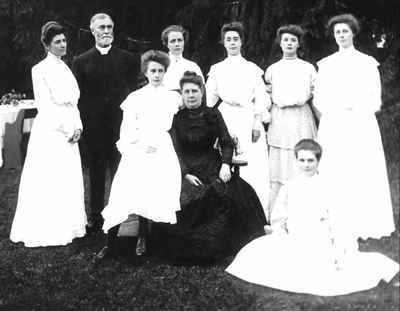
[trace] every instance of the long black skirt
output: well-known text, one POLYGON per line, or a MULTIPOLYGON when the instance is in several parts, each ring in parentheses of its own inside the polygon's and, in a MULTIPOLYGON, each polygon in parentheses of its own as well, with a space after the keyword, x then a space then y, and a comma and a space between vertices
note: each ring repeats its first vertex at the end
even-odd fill
POLYGON ((248 242, 264 234, 264 226, 267 222, 260 202, 253 188, 241 178, 235 176, 226 184, 217 179, 210 184, 199 187, 194 186, 185 181, 183 185, 181 199, 182 209, 177 215, 178 221, 175 225, 157 223, 153 224, 152 234, 149 239, 149 245, 152 254, 171 260, 179 262, 198 263, 211 263, 233 255, 248 242))

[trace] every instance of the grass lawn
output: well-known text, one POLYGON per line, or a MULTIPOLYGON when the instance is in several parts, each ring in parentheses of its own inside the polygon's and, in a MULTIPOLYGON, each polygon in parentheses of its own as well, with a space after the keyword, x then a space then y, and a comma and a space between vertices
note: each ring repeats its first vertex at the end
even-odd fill
MULTIPOLYGON (((79 239, 64 247, 26 248, 21 244, 12 244, 8 238, 16 204, 20 172, 16 171, 0 169, 0 310, 185 310, 203 310, 207 311, 220 310, 321 311, 325 310, 356 311, 380 311, 399 310, 400 304, 399 288, 382 282, 375 288, 371 290, 344 296, 327 298, 308 295, 289 293, 247 283, 224 272, 225 263, 209 267, 191 266, 180 267, 171 265, 153 258, 142 259, 138 261, 116 260, 105 261, 95 268, 91 263, 94 254, 99 251, 106 241, 104 236, 79 239)), ((400 189, 400 106, 379 114, 378 118, 381 128, 392 192, 395 219, 399 225, 400 189)), ((399 245, 399 231, 389 238, 363 241, 360 246, 362 250, 381 252, 400 262, 399 245)), ((400 280, 397 274, 395 281, 400 280)))
MULTIPOLYGON (((292 310, 352 310, 375 311, 399 310, 399 288, 383 283, 371 290, 345 296, 328 298, 289 293, 247 283, 235 278, 224 272, 224 264, 207 267, 193 266, 179 267, 152 258, 142 259, 140 261, 114 260, 107 261, 94 268, 91 263, 92 256, 104 245, 104 236, 79 239, 66 247, 26 248, 21 244, 12 244, 8 238, 16 203, 19 178, 19 171, 0 171, 0 310, 210 310, 292 310)), ((393 237, 379 240, 369 240, 361 244, 362 250, 377 250, 399 261, 399 236, 397 232, 393 237)))

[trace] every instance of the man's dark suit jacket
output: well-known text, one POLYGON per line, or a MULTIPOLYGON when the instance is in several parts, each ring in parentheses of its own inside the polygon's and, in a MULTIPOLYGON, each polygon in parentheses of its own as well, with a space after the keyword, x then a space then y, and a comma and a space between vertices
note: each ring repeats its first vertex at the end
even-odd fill
POLYGON ((119 105, 136 86, 139 70, 139 63, 138 58, 128 52, 118 48, 112 47, 106 56, 102 54, 94 47, 74 59, 72 68, 78 82, 81 94, 78 105, 80 111, 83 124, 83 135, 85 142, 91 153, 107 153, 109 148, 119 139, 119 132, 122 119, 122 112, 119 105))

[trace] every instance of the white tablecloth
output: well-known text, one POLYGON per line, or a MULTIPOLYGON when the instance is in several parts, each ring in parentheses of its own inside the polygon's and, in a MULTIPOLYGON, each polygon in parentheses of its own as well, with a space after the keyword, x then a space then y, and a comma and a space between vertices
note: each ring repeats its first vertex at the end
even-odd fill
MULTIPOLYGON (((19 114, 21 110, 30 109, 35 109, 34 100, 21 100, 19 104, 14 106, 15 105, 1 105, 0 108, 0 167, 3 166, 3 160, 2 153, 6 124, 12 124, 16 121, 19 114)), ((29 132, 32 125, 33 119, 25 119, 23 123, 22 132, 29 132)))

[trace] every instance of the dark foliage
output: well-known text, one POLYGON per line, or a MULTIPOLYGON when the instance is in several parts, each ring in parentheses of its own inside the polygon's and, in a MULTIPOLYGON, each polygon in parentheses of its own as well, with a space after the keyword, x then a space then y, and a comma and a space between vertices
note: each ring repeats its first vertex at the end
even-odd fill
POLYGON ((40 25, 49 20, 56 20, 67 26, 69 38, 68 62, 75 55, 85 50, 93 44, 93 39, 88 27, 90 16, 101 10, 112 15, 116 23, 116 44, 133 52, 142 52, 149 48, 161 48, 160 35, 162 29, 169 24, 174 23, 182 24, 189 30, 191 35, 186 50, 187 56, 198 62, 206 74, 210 65, 224 57, 224 50, 219 41, 219 30, 223 23, 233 20, 241 20, 246 26, 246 41, 244 47, 244 55, 264 68, 280 57, 280 51, 274 40, 276 28, 285 23, 299 23, 306 29, 305 43, 302 48, 302 57, 314 63, 319 59, 334 51, 335 45, 325 32, 325 24, 329 17, 336 13, 351 12, 360 18, 363 28, 357 40, 357 47, 375 57, 380 61, 383 83, 383 97, 385 106, 390 106, 400 101, 400 91, 398 87, 400 80, 400 18, 400 4, 398 0, 302 0, 175 0, 166 1, 158 0, 121 0, 117 1, 107 0, 86 1, 78 0, 63 1, 51 0, 0 0, 0 17, 3 22, 0 31, 0 40, 5 44, 0 51, 0 71, 3 75, 0 83, 0 95, 13 89, 31 94, 30 68, 44 56, 39 37, 40 25), (382 49, 376 47, 381 38, 385 34, 385 44, 382 49))

